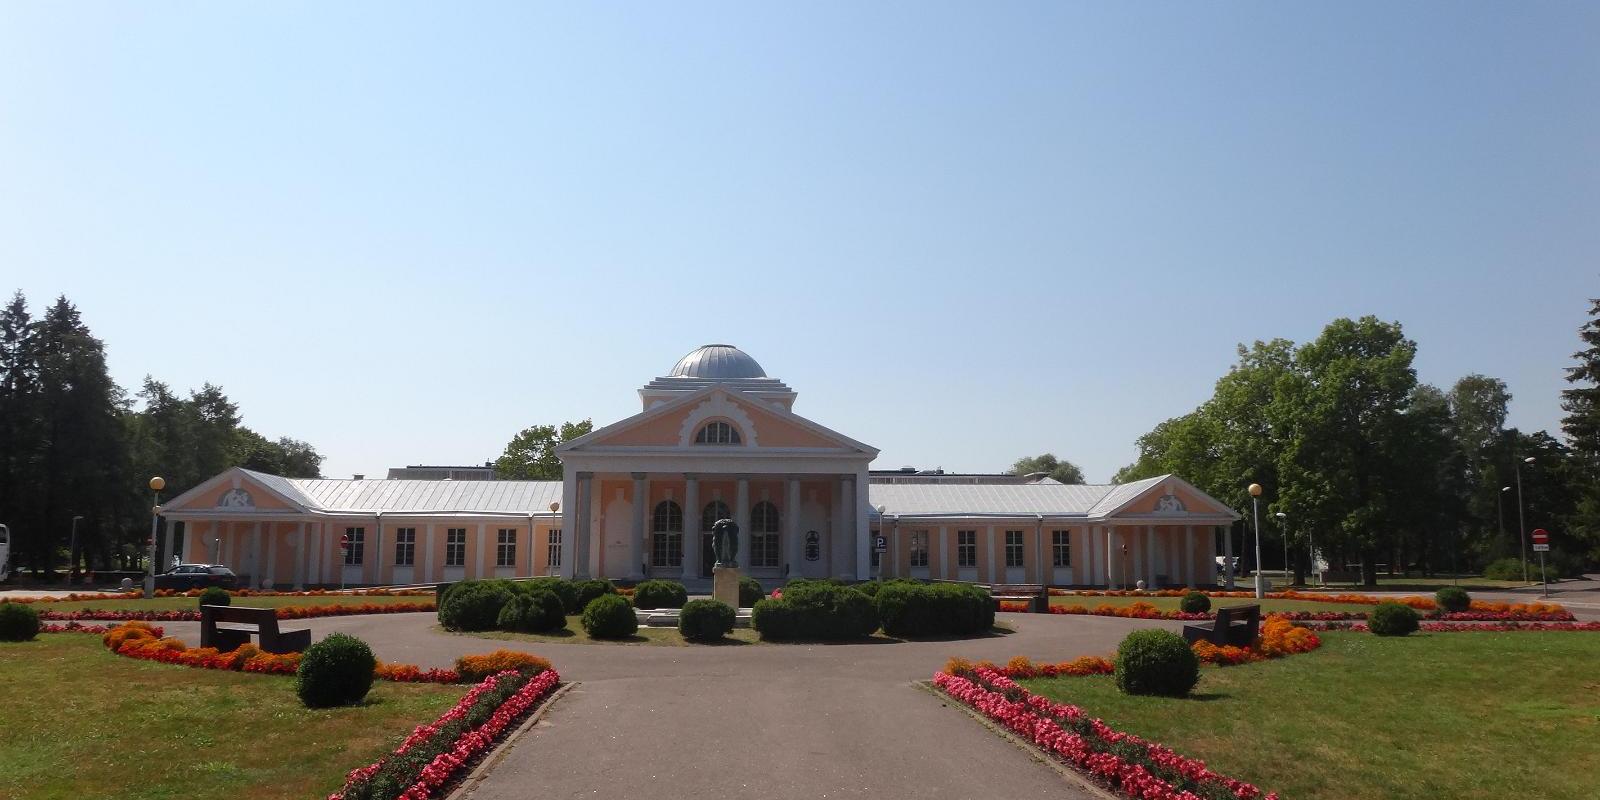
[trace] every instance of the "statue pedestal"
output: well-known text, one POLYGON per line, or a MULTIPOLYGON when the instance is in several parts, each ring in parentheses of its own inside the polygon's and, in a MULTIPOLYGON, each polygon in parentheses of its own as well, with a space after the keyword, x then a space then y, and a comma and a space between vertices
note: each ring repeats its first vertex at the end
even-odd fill
POLYGON ((713 571, 713 598, 735 609, 739 608, 739 592, 740 572, 737 567, 715 567, 713 571))

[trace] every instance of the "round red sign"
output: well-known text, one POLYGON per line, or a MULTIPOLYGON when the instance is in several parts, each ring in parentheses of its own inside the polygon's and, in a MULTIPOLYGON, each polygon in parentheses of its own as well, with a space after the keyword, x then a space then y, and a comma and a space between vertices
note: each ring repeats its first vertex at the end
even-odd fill
POLYGON ((1531 534, 1532 542, 1536 544, 1544 544, 1548 543, 1549 533, 1543 529, 1534 529, 1531 534))

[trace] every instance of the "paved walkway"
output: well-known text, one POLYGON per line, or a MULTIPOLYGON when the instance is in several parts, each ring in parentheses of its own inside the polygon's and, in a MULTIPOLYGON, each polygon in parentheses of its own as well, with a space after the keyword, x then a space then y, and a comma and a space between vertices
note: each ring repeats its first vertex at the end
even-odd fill
MULTIPOLYGON (((381 660, 447 667, 458 655, 508 647, 550 657, 565 678, 579 682, 470 794, 473 800, 555 797, 861 798, 1089 797, 1022 751, 910 683, 928 678, 952 655, 1003 662, 1018 654, 1047 661, 1111 653, 1130 629, 1149 626, 1178 627, 1173 623, 1077 616, 1001 615, 1017 633, 974 640, 830 645, 735 645, 683 647, 509 642, 437 631, 433 613, 307 620, 315 639, 340 630, 368 640, 381 660)), ((198 624, 167 623, 168 631, 196 644, 198 624)))

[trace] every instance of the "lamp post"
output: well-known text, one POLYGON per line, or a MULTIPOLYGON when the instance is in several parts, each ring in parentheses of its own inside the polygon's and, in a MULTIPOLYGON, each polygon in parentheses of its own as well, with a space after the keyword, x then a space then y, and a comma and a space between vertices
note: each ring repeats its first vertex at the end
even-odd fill
POLYGON ((151 478, 148 484, 153 493, 153 497, 151 530, 148 545, 148 560, 149 566, 145 580, 145 596, 154 597, 154 582, 156 566, 156 540, 161 510, 159 503, 160 492, 164 489, 165 483, 163 477, 157 476, 151 478))
POLYGON ((1537 460, 1531 456, 1524 459, 1519 463, 1514 462, 1514 468, 1516 476, 1519 538, 1521 537, 1524 584, 1529 582, 1528 560, 1527 553, 1527 531, 1524 519, 1524 506, 1521 480, 1520 475, 1520 465, 1525 464, 1532 465, 1537 460))
POLYGON ((75 579, 77 572, 77 554, 76 545, 78 522, 84 518, 82 515, 74 515, 71 520, 71 533, 69 543, 69 575, 75 579))
POLYGON ((1508 485, 1503 487, 1497 494, 1497 523, 1499 534, 1499 540, 1503 542, 1504 534, 1503 501, 1505 495, 1510 491, 1512 487, 1508 485))
POLYGON ((1288 545, 1289 540, 1286 520, 1287 516, 1285 512, 1275 512, 1275 517, 1278 519, 1283 538, 1284 552, 1284 564, 1286 583, 1292 586, 1289 582, 1290 568, 1288 545))
POLYGON ((1248 490, 1252 498, 1252 507, 1255 525, 1255 597, 1261 600, 1264 596, 1264 591, 1261 567, 1261 561, 1262 555, 1258 500, 1263 490, 1260 484, 1253 483, 1249 485, 1248 490))

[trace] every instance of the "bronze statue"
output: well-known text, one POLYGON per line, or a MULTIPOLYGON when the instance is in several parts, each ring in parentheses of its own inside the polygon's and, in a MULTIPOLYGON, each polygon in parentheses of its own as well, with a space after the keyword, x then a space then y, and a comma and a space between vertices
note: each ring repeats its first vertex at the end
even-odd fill
POLYGON ((737 561, 739 526, 731 519, 724 518, 715 522, 712 528, 713 538, 713 551, 716 557, 715 567, 738 567, 737 561))

